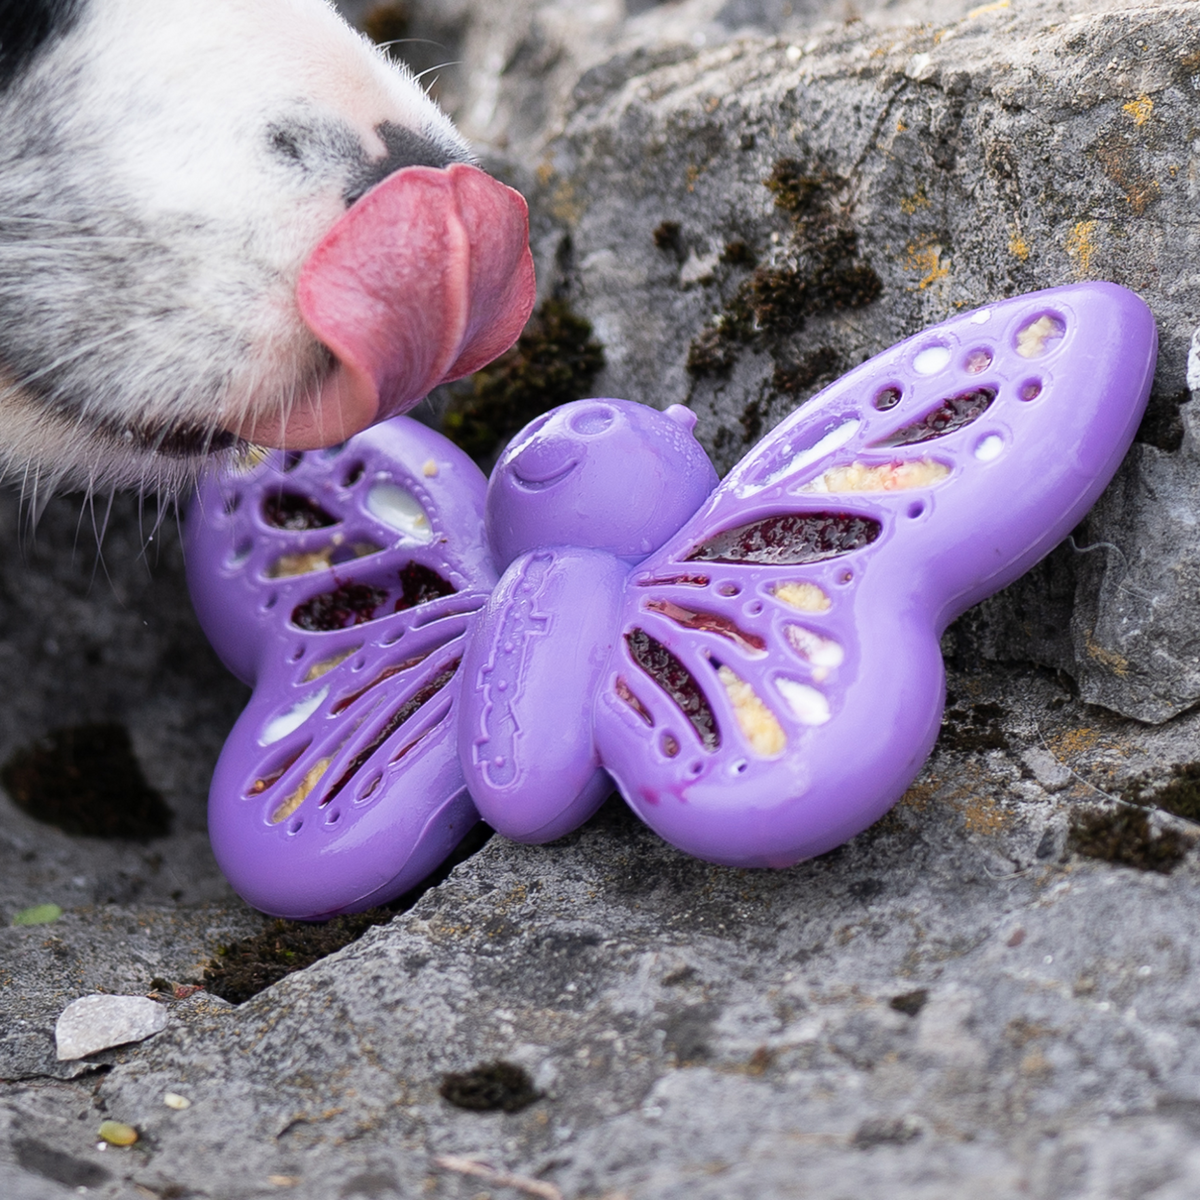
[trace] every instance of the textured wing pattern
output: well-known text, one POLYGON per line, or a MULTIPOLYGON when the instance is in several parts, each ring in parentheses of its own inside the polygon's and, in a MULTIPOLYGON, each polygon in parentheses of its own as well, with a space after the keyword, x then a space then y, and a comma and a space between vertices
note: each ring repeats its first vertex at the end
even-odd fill
POLYGON ((1095 501, 1129 447, 1148 397, 1156 355, 1155 323, 1141 300, 1111 284, 1085 284, 1021 297, 952 319, 890 349, 842 378, 787 419, 740 462, 679 534, 633 570, 623 601, 621 629, 595 711, 599 757, 635 810, 666 838, 698 856, 735 865, 783 865, 828 850, 876 820, 910 784, 935 741, 945 694, 938 638, 953 616, 1015 579, 1062 539, 1095 501))
POLYGON ((486 481, 474 464, 440 436, 406 418, 394 419, 330 451, 274 455, 205 484, 189 518, 187 553, 191 591, 204 628, 226 664, 255 690, 228 740, 213 778, 209 826, 219 863, 241 895, 265 912, 314 919, 381 903, 420 881, 450 852, 477 817, 458 766, 455 712, 466 632, 497 579, 484 543, 483 508, 486 481))
POLYGON ((223 660, 255 690, 218 763, 209 807, 219 863, 242 895, 267 912, 314 918, 377 904, 421 880, 451 849, 480 811, 500 831, 529 842, 560 836, 589 815, 612 779, 641 818, 678 847, 717 863, 780 867, 833 848, 883 815, 915 777, 937 737, 945 691, 938 637, 952 618, 1025 572, 1079 522, 1119 466, 1145 409, 1157 354, 1154 321, 1142 301, 1117 286, 1092 282, 1011 299, 933 327, 858 367, 790 416, 718 484, 691 431, 693 415, 610 400, 579 401, 538 419, 512 441, 490 482, 442 437, 401 417, 328 452, 273 456, 205 486, 189 521, 188 572, 199 616, 223 660), (485 542, 485 515, 502 580, 485 542))

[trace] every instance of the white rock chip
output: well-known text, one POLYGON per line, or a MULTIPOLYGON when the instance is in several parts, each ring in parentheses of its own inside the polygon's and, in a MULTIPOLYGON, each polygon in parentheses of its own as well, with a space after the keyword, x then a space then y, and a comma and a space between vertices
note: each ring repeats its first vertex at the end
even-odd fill
POLYGON ((76 1060, 110 1047, 144 1040, 163 1030, 168 1022, 168 1012, 164 1006, 143 997, 96 994, 80 998, 69 1005, 59 1017, 55 1030, 57 1056, 60 1061, 76 1060))
POLYGON ((1047 750, 1036 747, 1025 749, 1021 756, 1023 762, 1033 774, 1040 786, 1048 792, 1055 792, 1063 789, 1071 782, 1073 777, 1070 769, 1047 750))

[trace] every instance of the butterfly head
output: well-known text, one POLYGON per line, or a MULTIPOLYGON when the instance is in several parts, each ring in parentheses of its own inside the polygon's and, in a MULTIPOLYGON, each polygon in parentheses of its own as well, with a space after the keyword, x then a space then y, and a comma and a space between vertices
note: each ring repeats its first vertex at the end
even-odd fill
POLYGON ((674 404, 664 412, 634 402, 596 398, 563 405, 531 423, 512 440, 492 472, 487 495, 487 530, 498 565, 506 565, 519 555, 538 547, 568 545, 603 550, 632 563, 639 561, 663 544, 696 510, 717 484, 716 471, 692 433, 696 418, 690 410, 674 404))

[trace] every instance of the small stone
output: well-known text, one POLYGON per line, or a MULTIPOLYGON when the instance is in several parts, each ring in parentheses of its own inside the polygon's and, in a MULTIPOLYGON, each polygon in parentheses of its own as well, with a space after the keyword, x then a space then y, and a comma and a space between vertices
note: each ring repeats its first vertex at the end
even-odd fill
POLYGON ((1039 785, 1048 792, 1060 791, 1071 783, 1072 771, 1047 750, 1037 747, 1030 747, 1023 752, 1021 756, 1023 763, 1033 774, 1039 785))
POLYGON ((164 1104, 168 1107, 178 1111, 182 1111, 191 1107, 191 1102, 188 1098, 173 1092, 166 1092, 163 1098, 164 1104))
POLYGON ((98 995, 81 997, 68 1006, 58 1019, 55 1030, 58 1061, 77 1060, 111 1047, 143 1040, 161 1031, 167 1025, 168 1013, 164 1007, 144 997, 98 995))
POLYGON ((138 1131, 132 1126, 118 1121, 106 1120, 99 1126, 98 1135, 105 1143, 116 1146, 130 1146, 137 1142, 139 1138, 138 1131))

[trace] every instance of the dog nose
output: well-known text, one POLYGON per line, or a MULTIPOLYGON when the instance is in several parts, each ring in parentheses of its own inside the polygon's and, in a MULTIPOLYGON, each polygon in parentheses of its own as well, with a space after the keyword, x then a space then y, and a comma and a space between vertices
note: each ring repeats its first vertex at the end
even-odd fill
POLYGON ((301 316, 315 337, 329 349, 337 362, 318 392, 301 399, 287 411, 253 418, 235 430, 250 442, 301 450, 337 443, 374 422, 407 411, 437 385, 473 373, 513 344, 528 319, 535 299, 534 268, 528 242, 528 209, 520 194, 472 166, 457 163, 443 169, 417 165, 394 172, 360 198, 332 228, 302 267, 296 293, 301 316))

